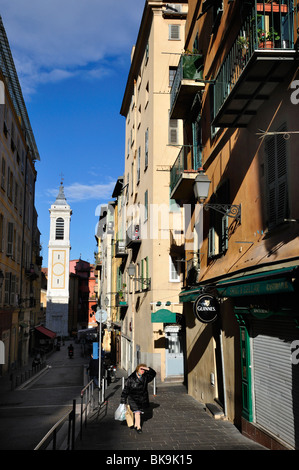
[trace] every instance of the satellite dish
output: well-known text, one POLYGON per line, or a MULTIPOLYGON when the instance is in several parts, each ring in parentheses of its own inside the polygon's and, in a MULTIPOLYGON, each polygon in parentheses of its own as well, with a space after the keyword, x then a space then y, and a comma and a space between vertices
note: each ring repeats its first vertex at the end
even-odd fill
POLYGON ((98 323, 106 321, 108 316, 107 311, 106 311, 102 309, 97 309, 95 315, 96 320, 98 323))

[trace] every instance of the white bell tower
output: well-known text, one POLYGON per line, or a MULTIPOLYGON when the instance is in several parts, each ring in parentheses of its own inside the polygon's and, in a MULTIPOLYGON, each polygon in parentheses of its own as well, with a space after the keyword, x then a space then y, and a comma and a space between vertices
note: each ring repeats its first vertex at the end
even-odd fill
POLYGON ((61 182, 58 195, 55 202, 49 210, 50 214, 50 236, 48 248, 48 271, 47 294, 46 323, 46 327, 60 335, 66 336, 69 334, 68 327, 69 286, 70 239, 70 223, 72 211, 66 200, 64 193, 63 183, 61 182))

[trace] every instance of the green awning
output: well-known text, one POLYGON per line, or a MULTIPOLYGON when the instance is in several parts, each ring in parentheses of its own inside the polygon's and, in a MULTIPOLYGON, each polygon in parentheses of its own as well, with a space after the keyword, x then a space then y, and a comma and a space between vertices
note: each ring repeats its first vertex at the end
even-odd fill
POLYGON ((157 311, 152 313, 151 316, 151 322, 154 323, 176 323, 176 313, 171 311, 167 309, 160 309, 157 311))
POLYGON ((291 266, 293 267, 283 268, 275 270, 257 273, 240 277, 224 280, 217 283, 216 286, 218 293, 221 297, 235 297, 283 293, 290 292, 294 292, 292 276, 298 268, 298 266, 291 266))
POLYGON ((294 292, 293 277, 298 277, 298 265, 294 265, 292 266, 284 267, 277 269, 259 271, 249 274, 245 272, 241 275, 236 276, 236 275, 211 284, 204 283, 188 290, 184 290, 180 292, 179 297, 180 302, 194 302, 206 286, 215 287, 220 297, 235 297, 283 293, 290 292, 294 292))
POLYGON ((179 301, 182 302, 194 302, 200 294, 201 292, 202 294, 202 287, 204 286, 198 286, 198 287, 193 289, 182 291, 180 292, 179 297, 179 301))

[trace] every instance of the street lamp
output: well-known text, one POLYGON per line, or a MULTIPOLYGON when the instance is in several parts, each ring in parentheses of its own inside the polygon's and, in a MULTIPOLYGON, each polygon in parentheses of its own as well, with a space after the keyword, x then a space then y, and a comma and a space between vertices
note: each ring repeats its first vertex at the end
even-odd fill
POLYGON ((128 267, 127 270, 127 272, 129 276, 131 279, 139 282, 143 285, 147 285, 145 286, 148 287, 151 285, 151 279, 149 278, 142 278, 144 277, 136 278, 135 275, 136 269, 135 265, 131 263, 128 267))
POLYGON ((204 201, 208 198, 209 189, 211 181, 209 180, 208 176, 201 171, 196 177, 194 182, 194 186, 193 188, 195 197, 198 201, 202 203, 205 210, 213 209, 238 221, 241 223, 241 205, 217 204, 209 204, 211 203, 204 204, 204 201))
POLYGON ((131 263, 128 267, 127 270, 129 277, 134 277, 135 275, 135 265, 131 263))

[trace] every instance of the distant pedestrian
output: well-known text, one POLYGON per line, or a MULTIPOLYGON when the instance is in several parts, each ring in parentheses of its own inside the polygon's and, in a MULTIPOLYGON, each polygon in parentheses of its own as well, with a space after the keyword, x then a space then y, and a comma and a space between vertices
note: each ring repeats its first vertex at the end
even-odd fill
POLYGON ((68 347, 68 354, 70 358, 72 358, 74 353, 74 349, 72 344, 71 343, 68 347))
POLYGON ((121 397, 120 403, 128 403, 130 407, 134 414, 135 428, 138 433, 142 433, 141 420, 141 414, 143 414, 145 409, 149 407, 148 383, 152 381, 156 375, 156 372, 151 368, 146 366, 146 364, 139 364, 136 369, 128 378, 124 388, 122 392, 121 397))
POLYGON ((99 360, 93 358, 93 354, 91 354, 91 356, 87 370, 89 373, 90 380, 94 380, 93 381, 96 387, 100 386, 99 385, 98 377, 99 373, 99 360))

